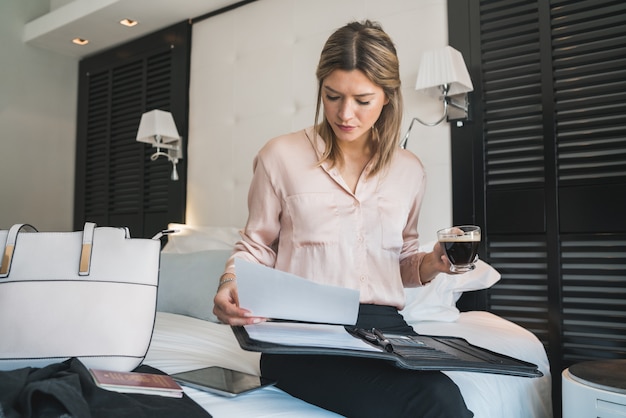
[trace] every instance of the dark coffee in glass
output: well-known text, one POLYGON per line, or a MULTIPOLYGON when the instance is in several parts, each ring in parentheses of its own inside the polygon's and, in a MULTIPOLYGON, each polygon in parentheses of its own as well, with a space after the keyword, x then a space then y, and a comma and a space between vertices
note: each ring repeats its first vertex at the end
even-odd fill
POLYGON ((472 225, 465 225, 446 228, 438 231, 438 239, 446 254, 451 264, 451 271, 456 272, 466 272, 474 269, 477 258, 477 253, 481 235, 480 231, 480 227, 472 225))

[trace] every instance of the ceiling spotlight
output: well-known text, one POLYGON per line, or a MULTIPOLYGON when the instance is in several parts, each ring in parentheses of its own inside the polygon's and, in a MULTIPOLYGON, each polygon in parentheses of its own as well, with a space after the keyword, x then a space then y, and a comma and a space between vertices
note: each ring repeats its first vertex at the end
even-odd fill
POLYGON ((89 40, 81 38, 75 38, 71 41, 75 44, 80 45, 85 45, 89 43, 89 40))
POLYGON ((138 21, 126 18, 118 22, 121 24, 128 27, 132 27, 138 24, 138 21))

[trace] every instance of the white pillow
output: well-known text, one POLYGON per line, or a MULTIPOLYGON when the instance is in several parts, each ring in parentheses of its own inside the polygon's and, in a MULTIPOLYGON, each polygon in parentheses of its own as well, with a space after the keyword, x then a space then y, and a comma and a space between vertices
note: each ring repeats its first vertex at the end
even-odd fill
MULTIPOLYGON (((481 260, 477 260, 475 269, 466 273, 453 275, 441 273, 427 285, 415 288, 405 288, 405 294, 406 298, 405 307, 401 312, 408 322, 423 321, 442 321, 451 322, 456 320, 460 313, 456 304, 463 292, 485 289, 490 287, 500 279, 500 273, 491 266, 481 260)), ((435 242, 420 247, 420 251, 431 251, 435 242)))
POLYGON ((225 264, 231 253, 230 249, 225 250, 216 250, 185 253, 161 253, 158 293, 157 300, 157 311, 180 314, 214 322, 219 322, 213 313, 213 298, 216 292, 219 279, 223 273, 225 264))
POLYGON ((240 237, 239 228, 231 227, 223 227, 207 226, 203 227, 172 223, 168 225, 168 229, 178 231, 168 235, 168 241, 161 252, 166 253, 184 253, 211 250, 231 250, 240 237))

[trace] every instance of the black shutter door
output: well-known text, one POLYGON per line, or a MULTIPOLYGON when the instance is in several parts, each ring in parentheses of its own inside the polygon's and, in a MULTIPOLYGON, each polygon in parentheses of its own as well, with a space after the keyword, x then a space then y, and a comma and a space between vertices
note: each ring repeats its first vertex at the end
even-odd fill
POLYGON ((614 1, 552 1, 503 0, 480 2, 480 73, 484 170, 486 249, 488 261, 502 273, 502 280, 491 289, 488 302, 490 310, 516 322, 534 332, 548 347, 555 372, 584 359, 623 357, 626 353, 626 216, 626 71, 626 3, 614 1))
POLYGON ((491 311, 513 321, 534 332, 545 345, 549 346, 548 302, 548 246, 546 238, 546 180, 545 175, 544 120, 542 102, 541 52, 538 8, 534 1, 481 2, 480 10, 481 44, 481 64, 484 151, 485 171, 484 176, 486 195, 486 233, 485 242, 487 259, 502 275, 501 281, 489 292, 489 306, 491 311))
POLYGON ((501 272, 503 278, 487 292, 486 308, 531 330, 546 346, 553 374, 553 400, 556 416, 560 415, 560 372, 580 360, 626 358, 626 70, 626 1, 611 0, 448 0, 450 41, 468 60, 475 87, 473 120, 460 129, 452 127, 453 195, 455 223, 477 222, 484 227, 484 241, 481 256, 501 272), (475 213, 465 209, 472 200, 475 213))
POLYGON ((583 1, 557 0, 551 2, 551 22, 555 108, 560 231, 560 251, 562 262, 562 358, 564 367, 585 359, 626 358, 626 5, 623 1, 591 0, 583 1))
POLYGON ((168 222, 184 222, 186 178, 186 152, 189 54, 190 48, 190 24, 185 22, 80 62, 75 228, 80 229, 85 221, 90 220, 102 225, 128 226, 134 236, 150 236, 166 227, 168 222), (150 145, 136 142, 136 135, 141 115, 154 108, 172 112, 184 145, 183 158, 178 165, 179 181, 170 180, 172 165, 164 158, 149 160, 154 150, 150 145))

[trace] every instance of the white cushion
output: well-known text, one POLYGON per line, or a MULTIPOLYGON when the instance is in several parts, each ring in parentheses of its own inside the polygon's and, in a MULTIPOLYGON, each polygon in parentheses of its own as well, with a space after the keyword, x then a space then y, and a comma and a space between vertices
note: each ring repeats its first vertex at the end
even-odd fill
POLYGON ((170 253, 162 252, 161 256, 157 302, 157 311, 180 314, 215 322, 219 322, 213 313, 213 298, 216 292, 219 279, 223 273, 226 261, 232 252, 228 250, 215 250, 186 253, 170 253))

